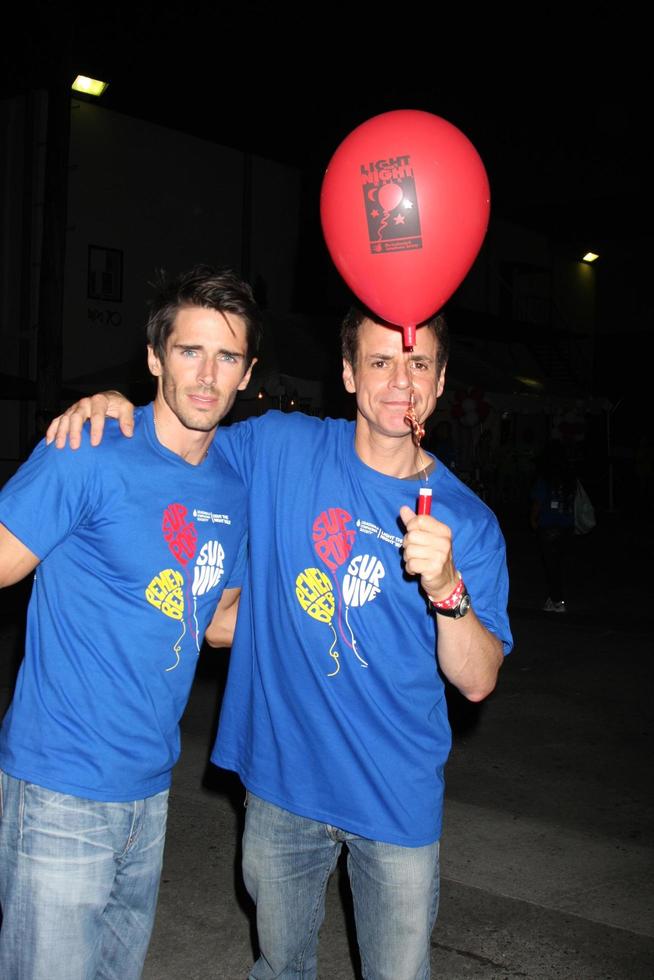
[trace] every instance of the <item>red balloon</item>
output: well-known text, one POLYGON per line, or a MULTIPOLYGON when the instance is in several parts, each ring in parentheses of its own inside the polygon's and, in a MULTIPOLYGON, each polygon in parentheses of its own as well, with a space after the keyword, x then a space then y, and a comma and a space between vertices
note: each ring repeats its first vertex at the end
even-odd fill
POLYGON ((436 313, 461 283, 478 254, 487 228, 490 204, 488 177, 477 151, 461 131, 440 117, 417 110, 399 110, 376 116, 356 128, 337 149, 324 176, 321 197, 321 218, 325 240, 336 267, 356 296, 379 318, 404 328, 405 346, 413 346, 415 327, 436 313))

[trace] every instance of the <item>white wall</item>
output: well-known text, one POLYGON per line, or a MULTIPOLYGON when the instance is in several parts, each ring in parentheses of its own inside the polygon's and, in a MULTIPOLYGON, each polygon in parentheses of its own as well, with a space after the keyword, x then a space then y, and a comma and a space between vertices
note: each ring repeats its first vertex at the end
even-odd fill
POLYGON ((243 227, 244 155, 240 152, 80 101, 72 104, 69 197, 66 265, 63 376, 66 381, 131 359, 142 349, 148 285, 157 267, 175 274, 198 262, 229 266, 241 273, 243 247, 249 248, 249 278, 254 282, 259 275, 266 282, 270 308, 284 312, 290 306, 297 245, 300 176, 293 168, 255 157, 252 164, 252 194, 250 230, 243 227), (117 249, 123 252, 123 297, 121 303, 87 299, 88 245, 117 249))

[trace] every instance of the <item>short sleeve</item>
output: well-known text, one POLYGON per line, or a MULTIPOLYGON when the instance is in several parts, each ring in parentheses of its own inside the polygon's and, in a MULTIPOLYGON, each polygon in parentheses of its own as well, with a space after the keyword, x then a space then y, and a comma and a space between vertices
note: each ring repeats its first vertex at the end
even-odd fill
POLYGON ((258 459, 265 453, 273 455, 279 453, 279 443, 292 438, 296 431, 294 413, 286 414, 274 410, 266 412, 263 416, 246 420, 218 430, 215 443, 219 451, 241 478, 249 491, 252 487, 252 482, 258 459))
POLYGON ((256 450, 256 433, 252 419, 225 427, 219 427, 216 437, 215 444, 218 450, 238 474, 249 489, 256 450))
POLYGON ((74 451, 67 448, 59 450, 52 444, 48 447, 43 440, 16 473, 5 485, 0 493, 0 522, 31 551, 42 560, 63 540, 88 518, 97 497, 95 490, 96 461, 93 455, 98 450, 92 450, 85 434, 81 448, 74 451))
POLYGON ((248 549, 247 535, 245 533, 241 540, 236 560, 228 580, 224 588, 241 588, 244 580, 247 565, 248 549))
POLYGON ((463 548, 456 548, 457 542, 455 537, 454 559, 464 580, 476 615, 481 623, 501 640, 506 655, 512 650, 513 643, 507 611, 509 587, 505 542, 495 516, 485 508, 485 518, 472 525, 463 548))

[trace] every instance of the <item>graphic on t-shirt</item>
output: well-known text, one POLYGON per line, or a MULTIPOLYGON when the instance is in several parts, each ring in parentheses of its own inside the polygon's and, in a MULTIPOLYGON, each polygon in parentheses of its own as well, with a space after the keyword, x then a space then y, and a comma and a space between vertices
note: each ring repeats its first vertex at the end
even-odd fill
POLYGON ((328 576, 316 569, 307 569, 296 579, 296 594, 303 608, 317 620, 328 623, 334 635, 334 640, 328 652, 336 662, 336 669, 327 676, 335 676, 341 667, 336 649, 337 635, 333 622, 336 604, 334 593, 338 594, 338 609, 337 624, 343 642, 351 649, 361 666, 367 668, 369 663, 360 653, 350 620, 350 608, 358 609, 374 599, 381 591, 380 581, 386 576, 384 566, 376 556, 367 553, 351 556, 352 548, 356 538, 356 530, 348 526, 353 519, 345 509, 334 507, 321 512, 312 524, 312 538, 317 555, 334 575, 335 587, 328 576), (344 567, 344 572, 340 581, 337 572, 344 567), (343 618, 347 632, 343 629, 343 618))
POLYGON ((343 597, 347 606, 360 607, 366 602, 374 599, 380 592, 379 582, 385 575, 385 570, 380 560, 375 556, 366 554, 355 556, 348 565, 347 573, 344 577, 342 587, 343 597))
POLYGON ((313 523, 312 534, 315 549, 318 555, 332 572, 343 563, 349 555, 357 533, 345 526, 352 520, 351 514, 341 508, 330 508, 319 515, 313 523))
POLYGON ((333 641, 329 650, 329 655, 334 661, 335 669, 326 676, 335 676, 340 670, 339 654, 336 649, 337 635, 333 625, 333 617, 335 609, 335 601, 332 584, 328 576, 317 568, 307 568, 296 577, 296 595, 301 606, 312 618, 329 626, 333 635, 333 641))
POLYGON ((146 599, 154 606, 159 609, 166 615, 175 620, 182 620, 184 612, 183 577, 178 571, 169 568, 163 570, 153 578, 146 589, 146 599))
POLYGON ((395 534, 383 531, 381 527, 369 521, 358 519, 356 525, 359 531, 363 534, 372 535, 382 541, 391 544, 398 549, 402 546, 403 538, 395 534))
MULTIPOLYGON (((217 587, 224 573, 225 550, 219 540, 214 539, 203 543, 196 558, 198 539, 195 524, 187 518, 188 510, 183 504, 173 503, 164 510, 162 521, 163 536, 172 554, 182 567, 183 571, 172 568, 164 569, 154 576, 146 588, 145 595, 148 602, 171 619, 181 622, 182 631, 173 644, 175 662, 167 667, 166 671, 174 670, 180 663, 182 644, 188 630, 193 639, 196 653, 200 651, 201 639, 197 616, 197 598, 217 587), (194 565, 188 565, 195 558, 194 565)), ((230 523, 228 515, 221 515, 226 518, 225 523, 230 523)))
POLYGON ((164 537, 171 551, 184 567, 194 555, 197 538, 197 533, 194 523, 186 521, 187 509, 183 505, 175 503, 170 505, 164 512, 162 526, 164 537))
POLYGON ((194 509, 193 515, 199 523, 205 522, 218 523, 230 525, 231 521, 229 515, 221 514, 216 514, 210 511, 194 509))

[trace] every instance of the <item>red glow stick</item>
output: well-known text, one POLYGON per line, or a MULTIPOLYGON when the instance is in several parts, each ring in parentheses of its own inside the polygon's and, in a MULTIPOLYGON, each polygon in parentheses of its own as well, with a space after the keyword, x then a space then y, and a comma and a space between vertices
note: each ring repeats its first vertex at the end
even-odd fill
POLYGON ((431 488, 419 488, 418 507, 417 511, 418 515, 427 514, 427 515, 431 514, 431 510, 432 492, 431 488))

